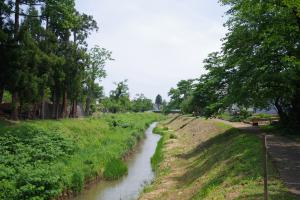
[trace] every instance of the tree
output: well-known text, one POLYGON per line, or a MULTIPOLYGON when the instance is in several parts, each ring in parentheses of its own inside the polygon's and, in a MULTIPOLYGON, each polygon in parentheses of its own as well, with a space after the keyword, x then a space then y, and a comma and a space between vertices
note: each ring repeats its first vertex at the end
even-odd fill
MULTIPOLYGON (((99 81, 103 78, 106 77, 106 73, 104 69, 105 66, 107 61, 113 60, 111 57, 111 52, 103 48, 98 47, 100 46, 95 46, 95 47, 91 49, 88 55, 88 64, 86 70, 86 85, 87 89, 86 108, 86 115, 90 115, 90 107, 91 101, 95 99, 94 93, 96 85, 95 80, 99 81)), ((122 86, 120 85, 119 84, 117 88, 117 89, 122 86)), ((123 85, 123 82, 119 83, 123 85)), ((124 88, 120 89, 124 91, 124 88)))
POLYGON ((268 1, 251 1, 223 0, 224 4, 230 6, 229 15, 229 19, 227 25, 230 31, 224 41, 223 50, 224 58, 224 66, 229 75, 224 79, 227 79, 229 101, 246 107, 251 106, 262 108, 269 106, 271 104, 275 105, 283 123, 287 125, 293 122, 298 125, 300 124, 300 88, 299 83, 300 79, 299 66, 300 62, 299 50, 300 46, 294 44, 298 44, 300 32, 298 9, 299 3, 296 1, 278 1, 274 0, 268 1))
POLYGON ((93 17, 88 15, 79 13, 75 8, 75 0, 30 0, 26 1, 20 0, 0 0, 0 42, 1 58, 0 68, 1 72, 0 77, 0 103, 2 100, 4 91, 9 91, 12 95, 12 106, 11 119, 18 119, 18 117, 27 118, 45 117, 45 101, 53 102, 53 118, 68 117, 76 117, 77 101, 95 101, 96 96, 102 91, 102 87, 95 82, 103 77, 101 70, 103 70, 103 57, 97 58, 97 52, 87 52, 88 47, 86 40, 92 31, 98 30, 97 24, 93 17), (85 91, 88 95, 83 99, 85 91), (68 108, 71 107, 70 115, 68 108))
POLYGON ((221 52, 210 54, 205 61, 205 67, 208 73, 202 76, 194 89, 190 98, 183 98, 178 89, 172 90, 171 95, 178 101, 183 100, 184 109, 190 111, 191 109, 200 113, 206 116, 211 116, 233 105, 245 108, 253 107, 256 108, 267 108, 272 104, 276 106, 282 122, 285 126, 300 126, 300 120, 300 47, 299 43, 300 37, 300 32, 299 5, 298 1, 288 0, 281 1, 273 0, 268 1, 240 0, 222 0, 221 3, 229 7, 228 13, 228 22, 225 24, 228 28, 229 32, 223 40, 223 46, 221 52))
POLYGON ((170 100, 169 107, 175 109, 179 109, 181 106, 182 102, 190 96, 192 92, 193 88, 193 84, 195 80, 190 79, 188 80, 182 80, 177 83, 177 87, 175 88, 171 88, 168 94, 170 96, 170 100))
POLYGON ((144 94, 137 94, 135 98, 131 103, 131 108, 133 112, 144 112, 152 109, 153 107, 153 105, 152 100, 145 97, 144 94))
POLYGON ((130 111, 131 109, 131 103, 129 97, 129 90, 127 82, 127 80, 125 80, 118 83, 115 83, 116 88, 110 92, 110 96, 102 101, 102 103, 105 109, 113 113, 130 111))
POLYGON ((160 110, 162 102, 162 96, 159 94, 156 96, 155 103, 157 106, 158 110, 160 110))

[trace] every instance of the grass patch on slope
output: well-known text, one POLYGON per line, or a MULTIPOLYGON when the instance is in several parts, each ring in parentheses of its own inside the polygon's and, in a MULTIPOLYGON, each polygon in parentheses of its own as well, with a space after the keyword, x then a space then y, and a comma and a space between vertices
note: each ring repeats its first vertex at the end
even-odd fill
POLYGON ((162 162, 164 157, 163 154, 163 149, 165 141, 170 137, 170 134, 167 127, 163 127, 159 125, 155 129, 154 127, 153 133, 158 134, 162 136, 158 143, 154 154, 151 158, 151 164, 153 171, 157 171, 159 167, 161 162, 162 162))
POLYGON ((12 125, 1 124, 0 129, 0 199, 10 200, 17 199, 52 199, 61 195, 63 191, 67 190, 80 191, 83 187, 85 181, 92 179, 97 176, 103 176, 103 172, 108 173, 107 177, 111 177, 116 178, 126 173, 123 163, 119 162, 110 163, 115 159, 120 160, 134 147, 138 140, 144 137, 144 131, 150 123, 163 119, 162 115, 147 113, 139 113, 137 114, 128 114, 106 115, 100 118, 75 119, 38 121, 32 121, 22 122, 12 125), (112 166, 116 166, 116 170, 107 169, 112 166))
MULTIPOLYGON (((224 133, 213 138, 202 144, 194 151, 185 156, 190 159, 194 159, 191 168, 181 179, 182 183, 186 188, 197 182, 200 183, 199 189, 196 195, 192 199, 196 200, 209 199, 263 199, 263 164, 262 145, 261 141, 257 136, 244 133, 236 129, 230 129, 224 133)), ((269 189, 270 199, 279 200, 284 200, 295 199, 289 194, 287 190, 279 179, 277 171, 272 167, 272 163, 269 161, 269 189)))

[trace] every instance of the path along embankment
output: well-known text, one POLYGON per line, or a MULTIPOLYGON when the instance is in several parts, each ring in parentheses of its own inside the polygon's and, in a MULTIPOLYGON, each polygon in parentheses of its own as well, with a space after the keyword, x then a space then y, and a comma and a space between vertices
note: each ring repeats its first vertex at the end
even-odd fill
MULTIPOLYGON (((263 148, 261 140, 256 134, 251 134, 244 130, 238 129, 219 121, 209 120, 182 116, 175 119, 174 117, 160 124, 161 127, 166 127, 170 130, 168 134, 173 136, 165 140, 163 148, 163 159, 156 172, 157 177, 152 185, 147 188, 140 198, 144 200, 159 199, 167 200, 204 199, 263 199, 263 148)), ((281 179, 277 170, 274 166, 272 162, 269 162, 269 193, 270 199, 281 200, 297 199, 297 197, 291 195, 281 179)))

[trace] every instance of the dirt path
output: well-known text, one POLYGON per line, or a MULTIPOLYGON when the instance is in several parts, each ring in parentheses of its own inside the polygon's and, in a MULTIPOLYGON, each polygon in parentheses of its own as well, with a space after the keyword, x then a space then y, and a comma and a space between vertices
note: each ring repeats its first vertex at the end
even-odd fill
MULTIPOLYGON (((295 195, 300 199, 300 144, 291 140, 279 136, 271 135, 267 135, 267 144, 268 152, 275 164, 279 172, 281 178, 291 193, 295 195)), ((233 126, 233 127, 257 134, 262 134, 262 130, 257 127, 254 127, 250 125, 243 123, 230 122, 218 119, 214 119, 214 121, 218 121, 233 126)))

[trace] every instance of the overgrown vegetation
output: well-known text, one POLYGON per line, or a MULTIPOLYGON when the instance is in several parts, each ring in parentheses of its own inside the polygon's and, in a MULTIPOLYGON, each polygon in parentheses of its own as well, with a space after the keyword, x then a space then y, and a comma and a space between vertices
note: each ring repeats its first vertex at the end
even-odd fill
POLYGON ((112 159, 106 164, 105 169, 103 174, 106 179, 109 180, 113 180, 118 179, 124 175, 128 173, 128 169, 126 165, 122 160, 118 159, 112 159))
POLYGON ((95 178, 97 176, 103 177, 103 171, 108 179, 117 178, 124 174, 127 169, 123 162, 119 161, 134 147, 138 140, 144 136, 144 131, 151 122, 162 119, 161 115, 149 113, 141 114, 126 114, 104 115, 100 118, 92 118, 73 120, 45 121, 31 121, 14 124, 1 123, 0 130, 0 199, 10 200, 19 199, 52 199, 61 195, 63 191, 70 190, 77 192, 81 190, 85 181, 95 178))

